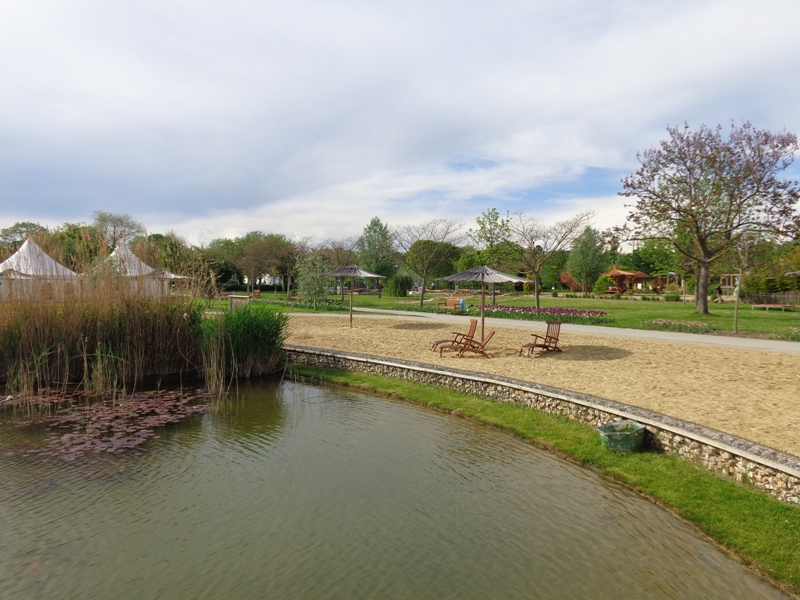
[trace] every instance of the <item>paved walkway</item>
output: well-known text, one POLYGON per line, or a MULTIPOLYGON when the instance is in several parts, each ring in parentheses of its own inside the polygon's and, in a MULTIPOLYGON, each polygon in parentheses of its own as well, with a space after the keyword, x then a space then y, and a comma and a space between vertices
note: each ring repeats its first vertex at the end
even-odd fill
MULTIPOLYGON (((666 331, 617 328, 592 325, 581 325, 564 323, 561 331, 580 334, 641 339, 649 339, 686 344, 685 343, 755 350, 762 350, 790 354, 800 354, 800 342, 769 340, 755 338, 685 333, 666 331)), ((458 315, 365 308, 354 308, 361 318, 371 316, 384 318, 389 317, 408 319, 409 318, 420 318, 442 322, 464 324, 466 316, 458 315)), ((485 317, 485 328, 503 327, 544 331, 546 324, 542 321, 531 321, 485 317)), ((326 313, 332 316, 341 316, 341 313, 326 313)))

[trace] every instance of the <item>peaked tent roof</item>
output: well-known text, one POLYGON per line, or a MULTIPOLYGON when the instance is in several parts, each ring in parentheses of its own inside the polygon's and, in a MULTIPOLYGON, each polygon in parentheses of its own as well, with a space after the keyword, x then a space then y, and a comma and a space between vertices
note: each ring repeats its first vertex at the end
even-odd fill
POLYGON ((123 276, 148 278, 155 279, 189 279, 189 277, 181 275, 174 274, 164 269, 154 269, 139 259, 128 247, 125 241, 121 240, 115 249, 106 260, 112 264, 123 276))
POLYGON ((121 240, 115 249, 106 260, 113 264, 120 274, 134 277, 153 274, 156 271, 139 259, 128 247, 125 241, 121 240))
POLYGON ((41 277, 76 277, 77 274, 58 263, 46 254, 32 239, 28 238, 20 248, 11 256, 0 264, 0 271, 13 270, 25 275, 41 277))

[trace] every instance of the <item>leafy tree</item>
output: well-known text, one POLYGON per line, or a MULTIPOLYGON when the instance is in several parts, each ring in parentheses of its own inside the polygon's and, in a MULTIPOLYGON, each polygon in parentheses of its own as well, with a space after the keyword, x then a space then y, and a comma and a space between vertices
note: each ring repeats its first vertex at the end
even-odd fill
POLYGON ((500 217, 499 213, 495 208, 491 208, 476 219, 477 228, 468 230, 466 235, 475 245, 481 254, 482 264, 498 269, 502 268, 510 260, 507 243, 511 235, 511 231, 509 225, 510 219, 500 217))
MULTIPOLYGON (((479 250, 479 264, 474 266, 486 265, 498 269, 504 269, 510 263, 514 261, 515 256, 508 244, 511 233, 508 218, 501 218, 498 211, 492 207, 476 219, 477 229, 468 229, 467 234, 479 250)), ((496 297, 494 293, 494 284, 491 284, 492 292, 492 304, 496 305, 496 297)))
POLYGON ((582 212, 570 218, 551 225, 547 225, 540 223, 533 217, 520 213, 514 214, 509 222, 511 237, 508 246, 516 256, 519 264, 518 269, 528 275, 533 281, 535 285, 535 307, 540 309, 541 274, 545 265, 549 263, 557 255, 570 247, 575 239, 583 230, 591 220, 593 213, 589 212, 582 212))
POLYGON ((641 165, 635 173, 622 179, 623 189, 620 195, 636 199, 628 219, 629 239, 658 239, 670 242, 676 251, 690 261, 697 272, 696 307, 699 314, 708 314, 708 293, 711 264, 738 244, 744 235, 755 234, 765 237, 776 237, 797 231, 798 221, 795 205, 800 197, 796 181, 780 180, 777 175, 789 167, 798 149, 797 137, 793 134, 757 130, 748 121, 739 127, 732 123, 728 137, 724 139, 721 126, 711 129, 703 125, 696 131, 690 131, 689 126, 668 128, 669 137, 658 146, 636 155, 641 165))
MULTIPOLYGON (((374 217, 363 231, 356 244, 359 265, 366 270, 389 278, 395 273, 398 260, 396 251, 394 247, 394 237, 392 232, 386 224, 382 223, 378 217, 374 217)), ((378 282, 379 298, 381 287, 380 280, 378 282)))
POLYGON ((606 264, 600 234, 594 229, 587 226, 581 235, 577 237, 571 249, 567 263, 567 270, 572 278, 581 283, 581 287, 583 292, 596 281, 606 264))
POLYGON ((551 258, 542 268, 540 273, 541 285, 543 289, 554 288, 561 284, 560 277, 561 273, 566 271, 566 266, 569 254, 568 250, 561 250, 554 253, 551 258))
POLYGON ((676 260, 675 254, 670 244, 662 240, 654 239, 647 239, 638 247, 625 257, 625 264, 631 269, 654 275, 677 271, 678 267, 676 260))
POLYGON ((96 211, 93 213, 94 225, 101 236, 106 240, 107 246, 113 249, 121 239, 131 240, 135 237, 146 235, 146 230, 143 224, 136 221, 130 216, 126 214, 120 214, 101 211, 96 211))
POLYGON ((471 246, 464 246, 460 248, 460 254, 455 264, 455 270, 459 272, 468 270, 469 269, 483 265, 483 256, 481 251, 471 246))
POLYGON ((607 289, 614 285, 613 280, 609 276, 603 275, 598 278, 593 287, 592 291, 594 294, 601 295, 605 293, 607 289))
POLYGON ((447 219, 434 219, 419 225, 399 227, 396 231, 396 238, 400 246, 405 252, 405 264, 408 270, 419 276, 423 282, 420 295, 420 307, 423 307, 425 288, 428 280, 440 274, 447 274, 447 270, 452 268, 452 263, 457 258, 459 250, 454 244, 459 242, 458 230, 461 225, 459 221, 447 219))
POLYGON ((45 229, 37 224, 30 222, 18 222, 11 226, 11 227, 0 229, 0 246, 11 247, 17 247, 23 243, 27 237, 36 234, 45 229))
POLYGON ((242 281, 244 276, 240 268, 237 266, 236 259, 241 249, 240 245, 234 240, 227 238, 219 238, 212 241, 203 251, 204 257, 209 269, 214 285, 218 288, 234 281, 242 281))
POLYGON ((303 295, 303 299, 304 303, 309 304, 315 309, 327 299, 327 294, 326 277, 322 275, 329 267, 323 255, 319 252, 310 252, 299 262, 299 276, 298 280, 299 288, 303 295))
POLYGON ((88 270, 98 258, 104 258, 107 254, 107 249, 101 238, 98 231, 94 226, 83 223, 65 223, 50 232, 43 231, 38 236, 38 241, 46 253, 58 262, 70 269, 80 272, 88 270))
POLYGON ((275 265, 276 246, 274 242, 261 232, 250 232, 239 241, 240 249, 235 258, 234 264, 240 269, 247 279, 248 292, 252 292, 260 278, 269 272, 275 265))
POLYGON ((385 294, 392 297, 406 297, 413 286, 413 279, 409 274, 402 272, 398 272, 387 280, 385 287, 385 294))
POLYGON ((386 224, 382 223, 378 217, 374 217, 363 231, 356 244, 356 249, 359 265, 368 271, 389 277, 396 271, 397 253, 394 247, 394 237, 392 232, 386 224))
POLYGON ((266 238, 273 246, 272 254, 273 258, 274 270, 285 282, 287 297, 291 297, 292 282, 297 272, 300 263, 308 251, 309 247, 309 239, 304 239, 292 241, 280 234, 271 234, 266 238))
MULTIPOLYGON (((193 248, 182 238, 175 233, 170 231, 165 234, 151 234, 146 236, 134 238, 128 245, 134 253, 149 266, 156 268, 162 268, 174 273, 189 275, 206 280, 210 278, 208 266, 204 261, 203 253, 193 248)), ((210 281, 204 281, 203 285, 212 283, 210 281)))

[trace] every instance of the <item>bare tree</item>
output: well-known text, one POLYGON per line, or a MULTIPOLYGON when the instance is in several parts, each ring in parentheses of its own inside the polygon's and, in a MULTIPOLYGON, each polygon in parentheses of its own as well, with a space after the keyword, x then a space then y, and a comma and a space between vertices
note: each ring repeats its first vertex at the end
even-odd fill
POLYGON ((462 242, 462 237, 459 231, 462 225, 461 221, 450 219, 433 219, 419 225, 402 226, 395 229, 395 238, 399 247, 405 252, 405 264, 408 269, 418 275, 422 280, 422 284, 420 296, 420 307, 423 307, 425 288, 428 278, 434 275, 443 264, 452 260, 456 245, 462 242))
MULTIPOLYGON (((347 238, 337 239, 329 239, 324 241, 320 249, 321 252, 330 266, 334 270, 356 263, 356 250, 359 238, 352 236, 347 238)), ((342 301, 344 301, 344 287, 342 283, 342 278, 339 278, 339 285, 342 301)))
POLYGON ((93 212, 94 224, 100 234, 106 241, 108 246, 113 249, 121 238, 130 240, 137 236, 146 236, 146 230, 144 225, 136 221, 130 216, 126 214, 119 214, 100 211, 93 212))
POLYGON ((593 217, 593 212, 585 211, 565 220, 548 225, 539 222, 536 218, 520 212, 511 215, 508 225, 511 235, 509 246, 521 263, 521 270, 534 280, 535 294, 535 308, 540 309, 540 277, 543 266, 559 252, 570 248, 576 238, 582 233, 593 217))

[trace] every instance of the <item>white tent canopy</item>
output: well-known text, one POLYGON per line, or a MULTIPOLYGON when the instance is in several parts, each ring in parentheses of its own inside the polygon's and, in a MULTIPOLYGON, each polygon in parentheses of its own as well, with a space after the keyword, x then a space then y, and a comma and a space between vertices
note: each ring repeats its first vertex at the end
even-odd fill
POLYGON ((28 238, 20 248, 11 256, 0 264, 0 272, 11 270, 21 274, 37 277, 54 278, 77 277, 77 274, 58 263, 47 255, 32 239, 28 238))
POLYGON ((172 273, 164 269, 155 269, 151 267, 138 258, 129 248, 124 240, 121 240, 115 249, 106 260, 114 266, 114 267, 121 275, 131 277, 139 277, 151 279, 191 279, 189 277, 172 273))
POLYGON ((153 274, 156 270, 149 266, 138 258, 128 247, 124 240, 121 240, 115 249, 106 260, 113 265, 116 270, 122 275, 127 276, 136 277, 153 274))

